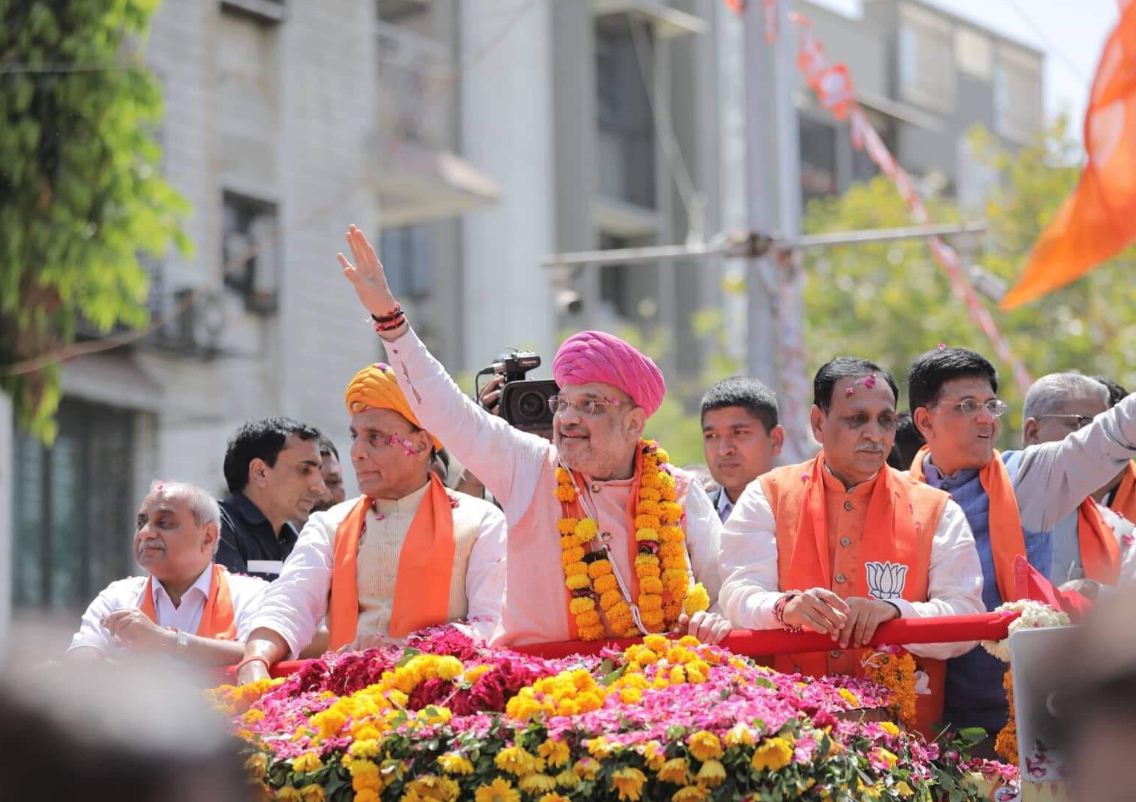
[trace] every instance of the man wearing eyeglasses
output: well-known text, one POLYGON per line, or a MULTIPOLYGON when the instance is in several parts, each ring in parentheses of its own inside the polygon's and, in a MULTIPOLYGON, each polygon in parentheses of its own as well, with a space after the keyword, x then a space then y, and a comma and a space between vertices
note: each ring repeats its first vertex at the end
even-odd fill
MULTIPOLYGON (((980 354, 966 349, 940 347, 915 359, 908 376, 910 406, 915 423, 927 444, 916 456, 911 470, 915 477, 950 493, 966 514, 978 548, 984 581, 983 600, 988 611, 1016 597, 1013 563, 1020 554, 1045 576, 1052 574, 1052 529, 1098 488, 1106 484, 1136 452, 1136 400, 1129 398, 1063 440, 1000 454, 994 448, 1006 404, 997 398, 998 378, 994 366, 980 354)), ((979 647, 950 661, 947 673, 945 719, 956 727, 981 727, 993 735, 1006 723, 1007 707, 1001 680, 1006 666, 979 647)))
POLYGON ((602 332, 580 332, 562 343, 553 361, 553 374, 561 392, 552 400, 553 442, 518 430, 468 398, 418 339, 392 293, 377 255, 362 233, 352 225, 347 236, 354 262, 339 254, 340 266, 373 320, 414 414, 445 443, 450 453, 477 475, 502 506, 509 526, 505 607, 493 642, 505 645, 632 636, 646 631, 681 630, 715 643, 731 629, 724 618, 702 607, 715 604, 719 584, 717 562, 721 523, 704 490, 687 475, 668 466, 664 452, 642 438, 645 422, 661 406, 666 385, 656 363, 623 340, 602 332))
MULTIPOLYGON (((1090 496, 1084 499, 1077 509, 1058 522, 1053 529, 1053 552, 1050 578, 1055 583, 1095 599, 1102 585, 1115 585, 1119 578, 1122 562, 1121 535, 1131 533, 1132 526, 1106 507, 1101 506, 1090 496)), ((1023 442, 1026 447, 1043 443, 1058 442, 1089 424, 1109 407, 1109 389, 1097 380, 1075 373, 1054 373, 1040 378, 1030 388, 1024 401, 1023 418, 1023 442)))

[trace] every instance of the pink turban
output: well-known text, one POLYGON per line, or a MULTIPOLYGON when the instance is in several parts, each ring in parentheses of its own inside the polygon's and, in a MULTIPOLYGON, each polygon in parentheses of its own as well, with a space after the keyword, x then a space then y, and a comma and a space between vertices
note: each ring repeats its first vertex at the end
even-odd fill
POLYGON ((654 414, 662 403, 666 388, 662 373, 653 361, 623 340, 613 335, 598 331, 585 331, 576 334, 564 341, 558 350, 552 365, 554 378, 560 387, 597 382, 611 385, 623 391, 650 416, 654 414))

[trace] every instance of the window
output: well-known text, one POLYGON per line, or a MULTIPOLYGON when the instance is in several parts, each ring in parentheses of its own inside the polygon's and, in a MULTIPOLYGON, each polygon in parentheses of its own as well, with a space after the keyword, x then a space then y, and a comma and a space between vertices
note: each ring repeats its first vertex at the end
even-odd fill
POLYGON ((992 43, 988 37, 977 31, 967 28, 960 28, 956 31, 955 40, 955 57, 960 71, 980 80, 989 81, 992 75, 993 53, 992 43))
POLYGON ((382 230, 380 246, 384 268, 393 293, 398 297, 417 300, 429 297, 432 283, 432 262, 431 235, 432 225, 415 225, 382 230))
POLYGON ((129 559, 136 499, 132 498, 134 414, 121 409, 65 398, 58 411, 59 435, 51 448, 24 434, 16 435, 13 464, 14 536, 12 600, 16 607, 81 610, 110 582, 133 573, 129 559))
POLYGON ((596 92, 598 136, 599 192, 607 197, 654 209, 656 202, 655 172, 656 168, 654 133, 649 93, 651 64, 653 60, 650 29, 642 23, 631 23, 625 15, 613 15, 597 20, 595 26, 596 92), (642 56, 648 75, 646 82, 632 36, 630 24, 638 24, 647 47, 642 56))
POLYGON ((995 129, 999 134, 1018 141, 1029 141, 1042 127, 1042 105, 1041 66, 1038 58, 1024 51, 1004 45, 1000 47, 994 69, 994 87, 995 129))
POLYGON ((954 61, 954 43, 950 22, 934 14, 920 9, 904 6, 901 15, 899 37, 899 72, 900 92, 903 100, 941 111, 954 110, 956 87, 954 61))
POLYGON ((222 253, 225 285, 243 295, 247 309, 253 313, 268 314, 276 311, 278 279, 280 272, 276 208, 274 204, 226 191, 223 196, 223 232, 222 253))
POLYGON ((226 11, 237 14, 247 16, 266 23, 280 23, 287 17, 285 0, 221 0, 221 8, 226 11))

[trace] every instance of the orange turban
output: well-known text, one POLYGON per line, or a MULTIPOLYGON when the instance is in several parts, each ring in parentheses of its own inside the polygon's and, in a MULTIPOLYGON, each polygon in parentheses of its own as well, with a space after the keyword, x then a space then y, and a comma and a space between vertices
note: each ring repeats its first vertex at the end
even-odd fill
MULTIPOLYGON (((410 406, 399 384, 392 368, 385 363, 375 363, 358 371, 349 382, 345 394, 345 401, 349 415, 368 408, 375 409, 386 409, 396 412, 417 428, 423 428, 410 406)), ((441 451, 442 443, 431 434, 430 436, 435 448, 441 451)))

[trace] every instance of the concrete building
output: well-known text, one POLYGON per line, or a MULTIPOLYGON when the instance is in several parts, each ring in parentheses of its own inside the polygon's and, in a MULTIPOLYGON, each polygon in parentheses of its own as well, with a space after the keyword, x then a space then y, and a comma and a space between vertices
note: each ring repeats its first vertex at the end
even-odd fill
MULTIPOLYGON (((698 389, 697 375, 717 346, 692 335, 692 316, 700 309, 732 309, 721 287, 728 264, 676 260, 649 268, 616 265, 557 274, 540 267, 547 253, 673 242, 745 225, 741 23, 718 0, 167 0, 155 14, 147 53, 165 95, 163 171, 194 208, 185 226, 196 250, 153 265, 152 303, 158 329, 136 344, 66 363, 59 438, 50 449, 20 434, 0 437, 0 460, 13 503, 0 526, 1 569, 10 555, 14 609, 55 609, 71 615, 109 581, 135 569, 128 551, 135 507, 152 478, 183 479, 223 494, 221 462, 227 437, 247 418, 287 414, 319 426, 344 450, 348 444, 341 392, 352 372, 383 353, 334 260, 348 222, 358 223, 378 244, 389 275, 417 330, 454 375, 468 376, 509 346, 531 347, 549 361, 561 334, 582 328, 635 329, 651 343, 675 389, 698 389)), ((834 59, 847 61, 866 105, 899 158, 914 173, 939 169, 962 198, 980 191, 983 179, 960 149, 964 130, 979 121, 1015 142, 1040 126, 1040 54, 911 0, 867 0, 864 19, 847 19, 802 2, 834 59)), ((874 171, 851 150, 846 129, 816 109, 798 92, 805 197, 837 191, 874 171)))

